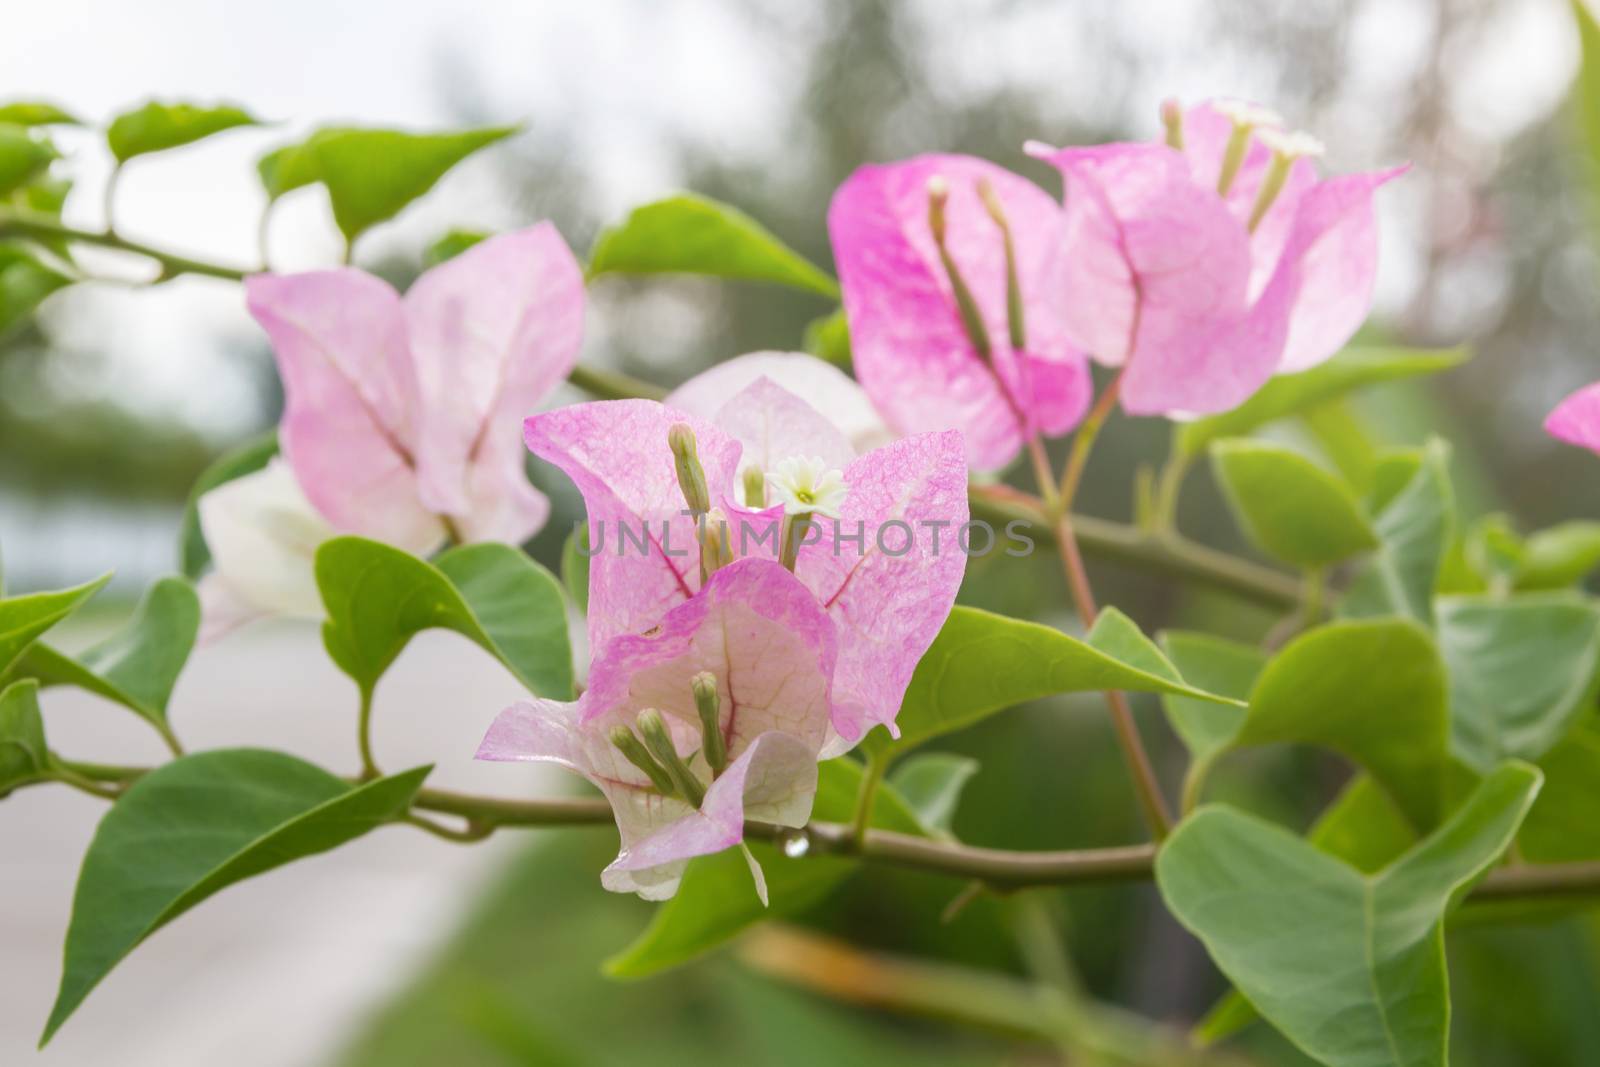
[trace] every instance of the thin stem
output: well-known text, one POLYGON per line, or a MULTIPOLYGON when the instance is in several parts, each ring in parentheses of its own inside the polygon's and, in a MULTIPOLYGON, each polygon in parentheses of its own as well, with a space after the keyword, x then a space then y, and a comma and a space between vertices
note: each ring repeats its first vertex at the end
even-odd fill
POLYGON ((371 738, 371 727, 373 700, 373 693, 371 688, 363 686, 360 693, 360 707, 358 721, 358 746, 362 768, 360 777, 363 782, 381 777, 381 772, 375 762, 371 738))
MULTIPOLYGON (((869 862, 981 881, 997 889, 1150 881, 1157 847, 1148 844, 1084 850, 1018 851, 988 848, 870 828, 858 846, 849 826, 836 823, 811 823, 803 830, 810 854, 851 855, 869 862)), ((423 788, 413 800, 413 810, 455 815, 484 827, 506 828, 613 825, 614 818, 604 799, 571 797, 519 800, 423 788)), ((1474 901, 1600 895, 1600 861, 1496 868, 1469 896, 1474 901)), ((151 772, 149 768, 60 760, 59 764, 93 784, 126 783, 151 772)), ((773 841, 790 838, 796 830, 753 821, 745 826, 746 839, 773 841)), ((18 789, 49 783, 49 778, 18 785, 18 789)))
POLYGON ((122 164, 119 162, 114 165, 107 179, 103 195, 103 209, 106 235, 115 235, 115 196, 122 171, 122 164))
MULTIPOLYGON (((1163 840, 1170 832, 1172 820, 1154 768, 1144 747, 1132 711, 1124 693, 1108 689, 1104 694, 1119 744, 1132 777, 1147 824, 1157 840, 1163 840)), ((1070 521, 1063 518, 1058 527, 1058 542, 1067 579, 1080 616, 1086 629, 1091 629, 1099 613, 1070 521)))
POLYGON ((155 728, 174 757, 181 757, 185 755, 185 749, 171 728, 170 724, 163 719, 151 720, 155 728))
POLYGON ((1121 379, 1120 373, 1102 392, 1076 432, 1061 482, 1060 495, 1063 507, 1070 509, 1075 499, 1089 456, 1101 430, 1115 408, 1120 393, 1121 379))
POLYGON ((469 822, 465 829, 456 829, 419 815, 409 813, 401 817, 400 821, 442 839, 456 843, 475 843, 492 835, 494 828, 493 824, 486 824, 469 822))
POLYGON ((858 794, 850 831, 851 838, 858 850, 864 845, 877 793, 889 763, 889 752, 878 748, 869 754, 858 794))
POLYGON ((65 765, 58 764, 49 770, 50 778, 78 790, 100 798, 115 801, 121 794, 123 788, 102 785, 93 779, 80 774, 65 765))
POLYGON ((1171 535, 1176 529, 1177 510, 1183 482, 1190 466, 1191 459, 1174 448, 1161 469, 1156 492, 1156 505, 1152 526, 1158 532, 1171 535))
POLYGON ((134 254, 153 261, 161 267, 160 281, 183 274, 199 275, 240 282, 249 271, 182 256, 123 238, 113 233, 83 230, 61 224, 47 217, 6 211, 0 214, 0 237, 29 237, 37 239, 68 240, 134 254))

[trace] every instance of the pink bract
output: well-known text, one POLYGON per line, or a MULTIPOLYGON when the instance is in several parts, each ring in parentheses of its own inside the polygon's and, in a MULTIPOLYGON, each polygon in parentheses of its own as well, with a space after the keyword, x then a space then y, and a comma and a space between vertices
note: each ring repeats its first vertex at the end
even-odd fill
POLYGON ((902 434, 959 428, 965 435, 968 459, 975 470, 998 470, 1015 458, 1026 439, 1035 433, 1060 434, 1073 428, 1086 409, 1091 389, 1086 360, 1067 332, 1064 300, 1072 256, 1060 207, 1040 187, 994 164, 961 155, 924 155, 896 164, 862 166, 836 191, 827 217, 850 327, 854 366, 859 380, 890 424, 902 434), (949 187, 945 245, 980 309, 991 351, 986 359, 967 332, 929 223, 929 182, 938 177, 949 187), (1014 238, 1027 344, 1021 351, 1010 346, 1007 311, 1007 276, 1002 232, 979 198, 978 182, 989 181, 1002 206, 1014 238))
POLYGON ((1550 413, 1543 424, 1547 432, 1566 443, 1585 448, 1600 454, 1600 381, 1570 395, 1550 413))

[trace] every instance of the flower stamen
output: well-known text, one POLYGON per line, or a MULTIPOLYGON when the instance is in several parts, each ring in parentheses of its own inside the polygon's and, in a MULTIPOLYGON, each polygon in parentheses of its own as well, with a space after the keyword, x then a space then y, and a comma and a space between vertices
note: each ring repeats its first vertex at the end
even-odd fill
POLYGON ((1267 213, 1282 190, 1293 164, 1301 158, 1314 158, 1323 154, 1324 148, 1320 141, 1308 134, 1299 131, 1288 133, 1274 129, 1262 129, 1258 135, 1260 142, 1272 151, 1273 157, 1259 190, 1247 225, 1248 231, 1253 232, 1267 213))

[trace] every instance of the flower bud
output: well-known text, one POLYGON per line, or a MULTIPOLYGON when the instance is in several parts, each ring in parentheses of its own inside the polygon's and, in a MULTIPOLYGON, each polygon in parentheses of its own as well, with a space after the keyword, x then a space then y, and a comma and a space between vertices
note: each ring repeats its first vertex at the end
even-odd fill
POLYGON ((977 188, 980 196, 990 217, 1001 230, 1006 268, 1007 290, 1007 314, 1009 338, 1012 348, 1019 351, 1026 348, 1026 334, 1023 301, 1012 232, 1001 202, 991 183, 986 177, 978 181, 977 188))
POLYGON ((757 466, 752 465, 746 468, 743 474, 743 489, 746 506, 753 509, 764 509, 766 505, 766 480, 764 472, 757 466))
POLYGON ((668 442, 673 454, 676 473, 680 488, 689 509, 696 514, 703 514, 710 510, 710 497, 703 468, 698 457, 696 440, 693 431, 686 423, 673 424, 668 433, 668 442))
POLYGON ((1165 131, 1165 141, 1168 146, 1180 151, 1184 149, 1183 114, 1181 106, 1177 100, 1169 98, 1163 101, 1160 107, 1160 115, 1165 131))
POLYGON ((714 510, 701 517, 698 527, 700 546, 700 566, 702 583, 721 568, 732 562, 732 554, 728 541, 728 530, 725 517, 720 510, 714 510))
POLYGON ((654 708, 646 708, 637 716, 636 725, 645 748, 662 766, 670 777, 677 793, 687 800, 692 806, 698 808, 704 797, 704 787, 676 751, 662 714, 654 708))
POLYGON ((647 775, 656 789, 664 795, 671 796, 677 794, 671 776, 649 753, 634 734, 626 726, 618 725, 609 732, 609 740, 631 764, 647 775))
POLYGON ((927 183, 929 225, 966 333, 982 358, 988 360, 991 353, 989 337, 976 301, 946 247, 946 210, 950 191, 948 183, 942 176, 934 175, 927 183))
POLYGON ((945 240, 946 230, 946 210, 949 194, 949 183, 941 176, 936 175, 928 179, 926 186, 929 206, 929 223, 935 242, 942 246, 945 240))
POLYGON ((691 681, 691 688, 702 727, 702 751, 715 776, 726 767, 726 748, 720 720, 720 699, 715 675, 709 672, 700 672, 691 681))

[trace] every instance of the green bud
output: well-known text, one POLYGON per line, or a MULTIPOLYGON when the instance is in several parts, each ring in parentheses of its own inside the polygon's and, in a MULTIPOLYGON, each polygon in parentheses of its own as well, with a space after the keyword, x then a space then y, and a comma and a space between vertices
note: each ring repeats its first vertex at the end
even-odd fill
POLYGON ((726 767, 727 757, 725 743, 720 722, 720 700, 716 678, 711 672, 700 672, 690 682, 696 706, 702 725, 702 751, 714 774, 719 774, 726 767))
POLYGON ((673 456, 678 481, 689 510, 697 514, 703 514, 710 509, 710 498, 703 468, 698 458, 696 438, 688 424, 678 423, 669 428, 668 440, 673 456))
POLYGON ((798 551, 800 550, 805 533, 810 523, 808 516, 804 514, 785 515, 782 527, 780 561, 781 565, 793 572, 797 565, 798 551))
POLYGON ((649 753, 664 767, 678 793, 697 809, 704 799, 704 787, 677 752, 661 712, 653 708, 647 708, 638 715, 636 722, 640 737, 649 753))
POLYGON ((699 528, 701 555, 700 562, 702 583, 718 570, 732 562, 732 555, 728 543, 728 534, 726 520, 720 511, 714 511, 702 519, 699 528))
POLYGON ((753 465, 745 469, 743 476, 743 488, 746 506, 755 509, 763 509, 766 505, 766 481, 764 472, 757 466, 753 465))
POLYGON ((945 179, 936 175, 928 180, 929 223, 942 265, 951 286, 965 331, 982 358, 988 360, 991 353, 991 344, 977 303, 946 247, 946 209, 950 189, 945 179))
POLYGON ((618 725, 609 732, 609 739, 630 763, 647 775, 657 790, 667 796, 676 795, 676 789, 670 775, 650 754, 635 735, 625 726, 618 725))
POLYGON ((989 180, 984 178, 978 181, 978 191, 988 213, 1001 232, 1006 266, 1007 288, 1007 314, 1010 344, 1013 348, 1020 351, 1026 348, 1025 314, 1012 232, 998 196, 989 180))
POLYGON ((1170 147, 1181 151, 1184 147, 1183 114, 1181 107, 1177 101, 1169 98, 1163 101, 1160 108, 1161 120, 1165 129, 1165 143, 1170 147))
POLYGON ((949 185, 943 177, 935 175, 928 180, 926 187, 929 205, 929 224, 936 243, 943 245, 946 233, 946 217, 945 213, 949 195, 949 185))

